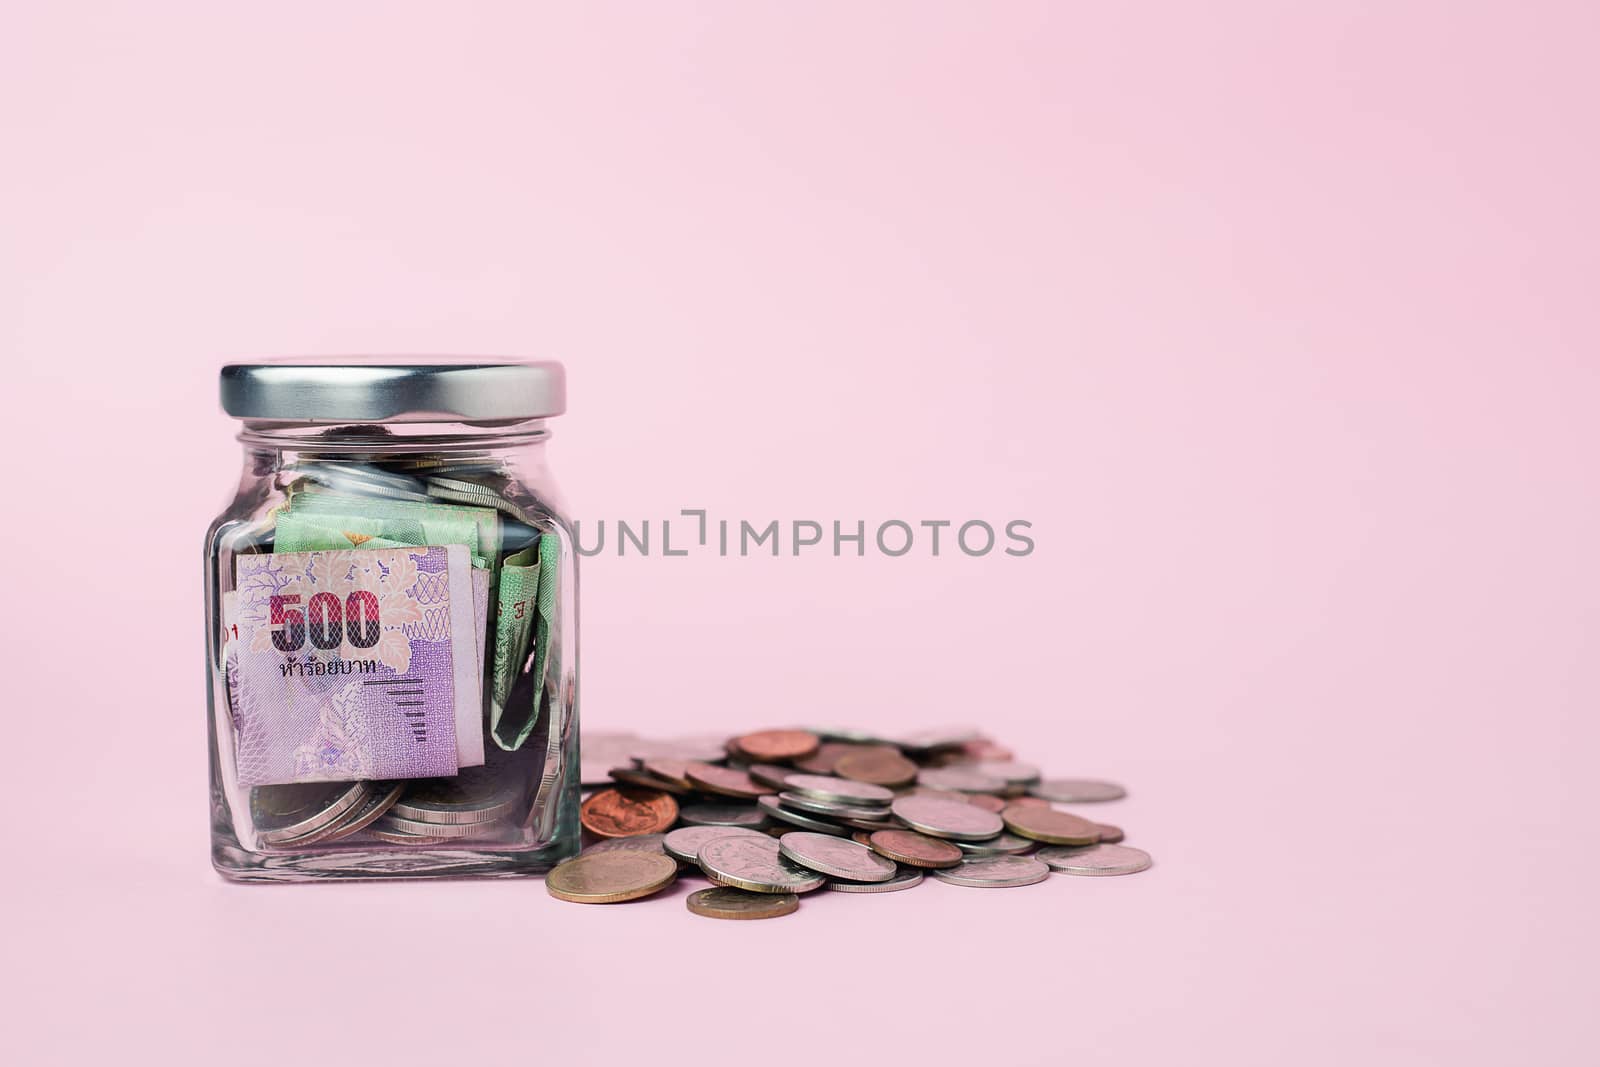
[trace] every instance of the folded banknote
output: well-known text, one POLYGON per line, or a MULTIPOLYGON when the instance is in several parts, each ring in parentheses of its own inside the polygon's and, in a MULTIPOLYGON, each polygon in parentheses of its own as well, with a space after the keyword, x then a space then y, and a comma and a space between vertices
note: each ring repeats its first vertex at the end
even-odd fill
POLYGON ((475 577, 468 546, 456 545, 283 552, 238 557, 233 608, 238 667, 232 703, 239 781, 247 785, 443 776, 484 762, 482 722, 483 621, 489 593, 484 575, 475 577))

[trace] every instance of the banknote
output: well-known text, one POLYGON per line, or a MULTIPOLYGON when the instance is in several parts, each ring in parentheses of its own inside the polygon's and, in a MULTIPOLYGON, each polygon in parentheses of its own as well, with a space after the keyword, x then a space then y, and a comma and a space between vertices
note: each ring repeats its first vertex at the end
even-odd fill
POLYGON ((521 746, 537 724, 544 695, 553 627, 559 592, 560 542, 556 537, 543 533, 534 545, 506 559, 499 589, 490 712, 491 735, 500 747, 511 751, 521 746), (517 678, 527 663, 531 644, 532 648, 532 684, 528 689, 530 703, 525 707, 510 707, 510 698, 517 678))
POLYGON ((238 662, 233 707, 239 780, 244 785, 441 776, 483 763, 480 610, 472 572, 469 547, 455 545, 323 550, 238 557, 236 574, 235 619, 238 662))
POLYGON ((501 540, 500 514, 490 508, 442 503, 397 500, 324 490, 304 490, 294 494, 288 506, 277 517, 275 551, 280 553, 357 547, 366 548, 459 544, 467 546, 477 567, 488 567, 499 553, 501 540))

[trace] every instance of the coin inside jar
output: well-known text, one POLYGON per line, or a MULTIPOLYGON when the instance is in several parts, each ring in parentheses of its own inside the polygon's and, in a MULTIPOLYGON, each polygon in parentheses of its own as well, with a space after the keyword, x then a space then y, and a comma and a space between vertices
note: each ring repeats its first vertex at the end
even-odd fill
POLYGON ((678 805, 671 796, 661 792, 627 787, 615 787, 597 792, 585 800, 580 807, 580 820, 585 829, 601 837, 621 837, 667 831, 678 818, 678 805))

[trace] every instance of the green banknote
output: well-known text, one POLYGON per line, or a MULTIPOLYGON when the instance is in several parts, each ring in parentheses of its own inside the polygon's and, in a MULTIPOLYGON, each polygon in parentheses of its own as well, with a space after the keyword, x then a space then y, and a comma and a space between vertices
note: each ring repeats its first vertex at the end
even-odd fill
POLYGON ((476 567, 491 567, 502 544, 500 518, 495 509, 452 504, 399 500, 318 490, 307 490, 296 493, 277 519, 275 552, 298 552, 357 547, 372 548, 460 544, 467 546, 476 567))
POLYGON ((534 545, 507 558, 500 575, 490 714, 491 735, 501 748, 511 751, 522 746, 537 724, 544 693, 554 616, 557 609, 560 550, 559 539, 544 533, 534 545), (521 690, 530 694, 528 707, 508 708, 513 686, 527 659, 530 641, 533 647, 532 684, 521 690))

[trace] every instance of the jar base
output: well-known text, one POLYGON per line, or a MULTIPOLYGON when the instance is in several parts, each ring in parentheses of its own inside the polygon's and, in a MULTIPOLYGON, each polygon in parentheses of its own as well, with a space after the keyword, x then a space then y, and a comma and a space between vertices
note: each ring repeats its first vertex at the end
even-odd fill
POLYGON ((503 848, 405 849, 380 848, 309 850, 294 852, 252 852, 228 841, 213 840, 212 867, 227 881, 244 884, 338 880, 375 880, 486 877, 523 877, 541 874, 577 853, 577 842, 554 843, 537 850, 507 850, 503 848))

